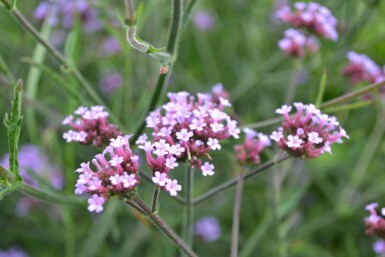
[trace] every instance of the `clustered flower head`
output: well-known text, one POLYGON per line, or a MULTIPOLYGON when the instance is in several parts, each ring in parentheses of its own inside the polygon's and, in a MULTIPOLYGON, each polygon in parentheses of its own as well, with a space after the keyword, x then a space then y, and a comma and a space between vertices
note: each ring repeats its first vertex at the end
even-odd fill
POLYGON ((1 250, 0 248, 0 256, 3 257, 29 257, 30 255, 18 246, 14 246, 6 250, 1 250))
POLYGON ((84 163, 75 171, 80 174, 75 187, 75 193, 79 195, 85 192, 89 194, 90 198, 88 200, 88 210, 91 212, 95 212, 100 213, 103 209, 103 205, 111 196, 118 195, 125 195, 134 190, 139 183, 138 164, 139 156, 132 153, 129 144, 129 136, 118 136, 117 138, 109 140, 111 141, 110 145, 106 147, 102 154, 96 155, 92 161, 93 168, 92 170, 90 162, 84 163))
MULTIPOLYGON (((22 178, 24 183, 30 186, 38 189, 40 187, 38 182, 35 176, 41 177, 43 179, 47 180, 52 187, 58 190, 62 189, 64 185, 64 178, 61 171, 59 167, 53 164, 49 159, 41 150, 41 149, 34 145, 24 145, 19 148, 18 159, 20 171, 20 175, 22 178)), ((34 198, 23 196, 19 201, 16 207, 16 212, 19 216, 23 216, 27 215, 32 208, 39 206, 40 202, 34 198)), ((0 165, 7 169, 9 168, 9 152, 0 159, 0 165)))
POLYGON ((194 14, 192 19, 194 26, 200 30, 204 31, 208 31, 212 29, 214 27, 215 23, 215 17, 211 12, 203 10, 199 10, 194 14))
POLYGON ((281 19, 282 21, 291 25, 297 28, 303 28, 316 35, 335 41, 338 39, 338 33, 336 29, 337 25, 337 20, 332 14, 329 9, 314 2, 304 3, 306 2, 295 2, 294 5, 294 9, 292 9, 287 5, 282 6, 276 13, 277 17, 281 19))
POLYGON ((249 163, 258 164, 260 163, 260 153, 267 147, 271 145, 271 142, 268 136, 262 133, 259 133, 254 130, 246 127, 243 131, 245 135, 245 139, 243 143, 244 144, 236 145, 234 148, 236 152, 238 161, 243 164, 249 163))
POLYGON ((378 65, 371 59, 367 56, 363 54, 359 54, 354 52, 348 52, 347 55, 349 62, 343 69, 342 74, 350 79, 353 84, 357 84, 363 82, 372 83, 376 83, 385 80, 385 65, 383 71, 379 65, 378 65))
POLYGON ((279 40, 278 45, 281 50, 287 55, 289 55, 300 58, 304 56, 307 53, 312 53, 317 52, 319 48, 319 44, 316 38, 312 36, 307 37, 301 32, 294 29, 290 28, 285 31, 283 39, 279 40))
POLYGON ((41 1, 40 3, 34 11, 34 17, 40 21, 47 20, 50 25, 54 26, 60 22, 65 28, 71 28, 77 16, 78 16, 83 24, 84 29, 89 32, 97 31, 102 27, 102 23, 98 16, 98 11, 91 5, 98 2, 98 0, 47 0, 45 1, 41 1), (59 17, 61 19, 59 22, 59 17))
POLYGON ((205 216, 198 220, 194 225, 194 235, 199 236, 204 242, 208 243, 213 242, 219 239, 222 234, 221 228, 219 223, 217 219, 213 216, 205 216))
POLYGON ((378 215, 376 208, 378 207, 378 203, 373 203, 366 205, 365 208, 368 212, 369 211, 370 215, 364 219, 366 227, 366 233, 369 235, 375 235, 379 237, 380 238, 385 240, 385 218, 384 220, 385 212, 385 208, 381 208, 381 215, 378 215))
POLYGON ((89 108, 81 106, 74 113, 74 115, 69 115, 63 120, 62 124, 71 126, 73 130, 63 133, 63 137, 68 143, 73 141, 88 145, 88 144, 92 144, 98 147, 108 144, 110 139, 122 134, 115 125, 110 124, 108 120, 109 113, 105 111, 103 106, 94 106, 89 108))
POLYGON ((270 138, 276 142, 278 146, 294 157, 307 158, 314 158, 319 156, 326 152, 331 153, 331 145, 336 142, 341 144, 343 137, 349 138, 344 129, 340 127, 336 117, 324 114, 312 104, 305 104, 297 102, 293 104, 298 112, 290 116, 289 114, 292 110, 292 106, 284 105, 276 110, 276 113, 283 115, 284 119, 282 123, 282 127, 280 127, 270 135, 270 138))
POLYGON ((175 195, 182 189, 175 179, 170 179, 168 175, 169 171, 177 167, 180 162, 188 161, 191 166, 195 168, 201 169, 203 176, 214 175, 214 165, 207 162, 202 162, 201 157, 207 155, 211 151, 221 149, 220 141, 230 137, 238 138, 240 131, 235 120, 233 120, 222 110, 227 106, 231 106, 229 100, 220 96, 224 91, 218 86, 213 94, 208 94, 198 93, 196 97, 186 92, 168 93, 169 102, 156 110, 150 113, 146 120, 147 127, 153 130, 151 141, 145 133, 136 142, 146 153, 147 162, 153 173, 153 182, 167 191, 172 195, 175 195))

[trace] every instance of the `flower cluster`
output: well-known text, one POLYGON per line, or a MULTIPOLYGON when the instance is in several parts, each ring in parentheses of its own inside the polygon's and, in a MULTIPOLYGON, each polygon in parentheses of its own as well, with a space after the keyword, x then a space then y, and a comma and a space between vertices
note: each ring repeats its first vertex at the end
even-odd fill
POLYGON ((194 15, 192 19, 194 26, 200 30, 204 31, 208 31, 212 29, 214 27, 215 23, 215 17, 211 12, 203 10, 198 10, 194 15))
POLYGON ((76 141, 82 144, 92 144, 98 147, 108 144, 110 139, 122 134, 115 125, 110 124, 108 120, 109 112, 104 111, 104 107, 100 106, 94 106, 89 108, 81 106, 73 113, 77 116, 71 115, 67 116, 63 121, 62 124, 71 126, 74 129, 68 131, 63 134, 63 138, 68 142, 76 141))
POLYGON ((281 50, 287 55, 291 55, 292 56, 301 58, 307 53, 312 53, 317 52, 319 48, 319 44, 316 38, 312 36, 307 37, 299 31, 291 28, 290 28, 285 31, 283 39, 279 40, 278 45, 281 50))
POLYGON ((377 240, 373 245, 373 249, 376 254, 378 254, 383 257, 385 256, 385 240, 379 239, 381 240, 377 240))
POLYGON ((208 243, 213 242, 217 240, 221 237, 222 233, 220 225, 217 219, 213 216, 205 216, 198 220, 194 225, 194 235, 201 237, 204 242, 208 243))
POLYGON ((168 93, 169 102, 156 110, 150 113, 146 120, 147 127, 153 130, 152 136, 154 140, 148 140, 148 136, 144 134, 135 142, 146 152, 147 162, 153 173, 153 182, 159 186, 170 192, 171 195, 176 195, 181 188, 175 179, 170 179, 168 176, 169 171, 177 167, 179 162, 188 161, 191 166, 196 168, 200 168, 204 176, 210 176, 214 174, 214 165, 208 162, 202 163, 201 157, 208 154, 212 150, 217 150, 221 149, 220 141, 231 136, 238 139, 240 131, 235 120, 233 120, 222 110, 227 106, 231 105, 228 100, 219 95, 224 95, 225 91, 218 85, 215 89, 213 94, 206 94, 198 93, 197 98, 186 92, 168 93))
MULTIPOLYGON (((59 167, 51 163, 47 157, 37 146, 33 145, 24 145, 19 148, 18 159, 20 171, 20 175, 22 178, 24 183, 30 186, 35 188, 39 188, 39 183, 34 177, 35 175, 47 180, 51 184, 53 188, 58 189, 62 189, 64 185, 64 179, 59 167)), ((34 198, 23 196, 19 201, 16 208, 16 213, 21 216, 27 215, 32 208, 37 206, 41 203, 34 198)), ((0 160, 0 165, 7 169, 9 168, 9 154, 5 154, 0 160)))
POLYGON ((294 5, 294 11, 287 5, 282 6, 277 12, 276 14, 282 21, 291 25, 298 28, 305 28, 310 32, 322 37, 336 41, 338 38, 338 33, 336 29, 337 24, 337 20, 331 13, 329 9, 316 3, 312 2, 307 3, 301 2, 295 2, 294 5))
POLYGON ((65 28, 71 28, 77 16, 78 16, 83 24, 84 29, 89 32, 97 31, 102 27, 102 23, 98 17, 98 12, 94 7, 93 9, 92 3, 96 3, 98 1, 96 0, 89 1, 85 0, 57 0, 51 1, 47 0, 41 2, 34 11, 34 17, 39 20, 47 20, 50 25, 54 26, 60 22, 65 28), (61 19, 59 22, 59 18, 61 19))
POLYGON ((385 65, 383 70, 380 69, 382 68, 378 65, 371 59, 367 56, 363 54, 359 54, 354 52, 348 52, 347 55, 349 62, 343 69, 342 74, 351 80, 350 81, 354 84, 357 84, 362 82, 375 83, 385 80, 385 65))
POLYGON ((289 153, 292 157, 308 158, 312 158, 320 156, 325 152, 331 153, 331 145, 336 142, 338 143, 342 143, 342 137, 349 138, 344 129, 340 127, 336 117, 323 114, 314 105, 310 104, 306 105, 298 102, 294 104, 297 112, 291 116, 289 114, 293 106, 284 105, 276 110, 276 113, 283 115, 284 119, 282 123, 282 127, 280 127, 270 135, 270 138, 276 142, 278 146, 289 153))
POLYGON ((6 250, 1 250, 0 248, 0 256, 3 257, 29 257, 30 255, 18 246, 14 246, 6 250))
POLYGON ((369 235, 375 235, 381 238, 381 239, 385 239, 385 220, 383 216, 385 216, 385 208, 382 208, 381 211, 382 216, 377 214, 376 208, 378 207, 378 203, 373 203, 366 205, 365 209, 371 214, 369 216, 365 218, 366 232, 369 235))
POLYGON ((234 148, 236 152, 238 161, 243 164, 250 162, 250 163, 259 164, 260 162, 260 158, 259 154, 267 147, 271 145, 271 142, 268 136, 262 133, 257 133, 254 129, 246 128, 242 130, 245 134, 245 139, 243 143, 244 144, 236 145, 234 148))
POLYGON ((111 196, 118 195, 124 195, 135 189, 139 182, 138 167, 138 162, 139 156, 133 154, 129 145, 129 136, 119 136, 115 139, 110 139, 111 143, 102 153, 95 156, 92 163, 97 172, 93 171, 90 166, 90 162, 82 163, 80 168, 75 171, 80 174, 75 187, 75 193, 79 195, 85 192, 92 196, 88 199, 88 210, 91 212, 95 212, 100 213, 103 209, 103 205, 111 196))

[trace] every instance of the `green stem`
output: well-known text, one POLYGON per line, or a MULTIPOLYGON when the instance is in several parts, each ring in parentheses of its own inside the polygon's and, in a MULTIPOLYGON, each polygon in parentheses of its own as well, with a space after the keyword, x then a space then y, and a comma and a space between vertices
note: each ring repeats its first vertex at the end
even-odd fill
POLYGON ((183 216, 182 233, 185 241, 191 248, 193 244, 193 231, 192 226, 194 218, 194 210, 192 205, 191 205, 193 198, 194 175, 194 168, 190 166, 189 166, 187 171, 186 178, 185 188, 186 198, 186 206, 184 207, 183 216))
POLYGON ((287 104, 291 104, 295 95, 296 88, 299 82, 299 77, 302 70, 302 68, 301 59, 297 58, 295 61, 294 66, 294 68, 291 80, 289 85, 288 86, 285 99, 285 103, 287 104))
POLYGON ((192 251, 192 250, 174 231, 158 214, 154 213, 152 213, 151 209, 147 206, 139 196, 135 196, 133 200, 146 214, 162 232, 164 232, 167 237, 180 249, 188 256, 191 257, 198 257, 198 255, 192 251))
MULTIPOLYGON (((196 198, 192 201, 190 205, 195 205, 200 203, 206 200, 216 194, 220 192, 237 184, 239 178, 237 177, 235 178, 230 180, 222 184, 215 187, 204 194, 196 198)), ((289 156, 285 154, 277 159, 271 160, 262 165, 261 165, 256 169, 245 174, 244 176, 244 180, 245 180, 275 165, 276 164, 281 162, 289 158, 289 156)))
POLYGON ((152 211, 153 213, 157 212, 157 211, 159 207, 158 200, 160 192, 160 188, 159 186, 155 186, 153 197, 152 206, 152 211))
MULTIPOLYGON (((168 83, 169 76, 172 72, 173 65, 176 59, 177 55, 177 48, 179 41, 181 27, 183 15, 183 0, 173 0, 173 5, 172 18, 170 28, 169 36, 166 50, 172 57, 170 61, 170 65, 169 70, 167 74, 160 74, 157 81, 156 86, 144 115, 146 115, 154 109, 160 99, 162 98, 165 85, 168 83)), ((134 135, 130 138, 130 142, 135 142, 145 128, 145 117, 143 117, 140 124, 135 131, 134 135)))
POLYGON ((241 205, 243 188, 244 182, 244 175, 242 170, 240 174, 239 174, 236 188, 234 205, 233 212, 232 236, 231 245, 231 257, 237 257, 238 255, 239 230, 240 214, 241 205))
POLYGON ((65 256, 67 257, 71 257, 75 256, 75 236, 74 238, 75 232, 74 222, 73 219, 72 214, 69 208, 63 207, 62 210, 63 218, 65 229, 65 256))
POLYGON ((184 27, 186 26, 189 19, 190 19, 191 13, 193 8, 197 2, 197 0, 191 0, 185 9, 183 16, 182 28, 186 28, 184 27))

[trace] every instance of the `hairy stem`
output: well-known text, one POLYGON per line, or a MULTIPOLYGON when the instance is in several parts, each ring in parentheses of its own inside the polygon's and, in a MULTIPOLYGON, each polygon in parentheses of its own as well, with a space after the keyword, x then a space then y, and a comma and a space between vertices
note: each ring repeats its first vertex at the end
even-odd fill
POLYGON ((186 196, 186 201, 187 205, 184 208, 183 215, 183 219, 182 234, 185 241, 191 248, 193 244, 193 235, 192 226, 194 218, 194 211, 193 207, 191 203, 193 199, 194 174, 194 168, 190 166, 189 166, 187 171, 186 178, 185 188, 186 196))
POLYGON ((241 172, 238 177, 237 185, 236 188, 234 205, 233 212, 232 236, 231 245, 231 257, 237 257, 238 255, 239 230, 240 216, 240 212, 241 206, 242 196, 244 181, 244 176, 243 172, 241 172))
POLYGON ((157 211, 158 207, 158 200, 160 192, 160 188, 159 186, 155 186, 153 197, 152 204, 152 212, 155 213, 157 211))
POLYGON ((151 210, 143 201, 139 196, 135 196, 133 200, 146 214, 154 223, 169 239, 173 241, 174 244, 188 256, 191 257, 197 257, 198 255, 192 251, 190 247, 182 240, 166 222, 157 214, 152 212, 151 210))
MULTIPOLYGON (((172 56, 170 62, 169 68, 167 74, 159 74, 155 89, 152 95, 149 103, 144 115, 146 115, 153 110, 163 95, 164 88, 168 81, 169 75, 172 71, 174 61, 175 62, 177 55, 177 48, 179 41, 181 27, 183 15, 183 0, 173 0, 172 10, 172 16, 169 34, 167 46, 166 51, 172 56)), ((144 117, 140 119, 140 124, 135 131, 134 135, 130 138, 130 142, 135 142, 145 128, 145 119, 144 117)))

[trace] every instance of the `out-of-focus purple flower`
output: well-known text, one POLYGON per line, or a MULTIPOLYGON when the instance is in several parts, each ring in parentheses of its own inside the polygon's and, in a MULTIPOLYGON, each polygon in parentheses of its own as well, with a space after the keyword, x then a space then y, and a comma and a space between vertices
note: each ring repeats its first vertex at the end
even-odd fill
POLYGON ((262 133, 258 133, 254 130, 249 128, 244 128, 243 131, 245 135, 245 139, 243 143, 239 145, 234 146, 237 156, 238 161, 243 164, 250 162, 256 164, 260 164, 260 158, 259 154, 267 147, 271 145, 271 141, 268 136, 262 133))
POLYGON ((108 56, 115 54, 121 51, 121 46, 117 40, 113 37, 108 37, 104 39, 102 43, 102 49, 104 53, 108 56))
MULTIPOLYGON (((25 183, 33 187, 38 188, 39 186, 37 181, 30 174, 31 172, 49 181, 52 186, 57 189, 62 189, 64 185, 64 179, 59 167, 51 163, 49 160, 39 148, 33 145, 24 145, 19 148, 19 153, 18 158, 20 170, 20 175, 25 183)), ((32 198, 28 197, 22 197, 18 203, 16 209, 16 213, 21 216, 27 215, 30 209, 40 204, 38 201, 32 198)), ((9 168, 9 154, 5 154, 0 161, 0 165, 7 169, 9 168)))
POLYGON ((62 0, 50 1, 46 0, 41 2, 34 11, 34 15, 36 19, 41 20, 49 19, 49 23, 53 26, 60 22, 65 28, 69 28, 73 25, 76 15, 78 15, 83 26, 86 31, 91 32, 98 30, 102 27, 102 23, 98 16, 98 12, 92 5, 92 3, 96 3, 98 1, 74 0, 62 0))
POLYGON ((334 41, 338 40, 338 33, 336 29, 337 24, 337 20, 332 14, 329 9, 314 2, 304 3, 306 2, 295 2, 294 5, 294 10, 291 10, 290 6, 286 5, 282 6, 276 13, 277 17, 278 17, 283 21, 295 27, 308 29, 311 32, 319 36, 330 39, 334 41))
POLYGON ((312 36, 307 37, 299 31, 291 28, 290 28, 284 32, 285 37, 278 42, 278 46, 279 46, 281 50, 283 50, 286 55, 290 55, 292 56, 301 58, 302 57, 307 53, 313 53, 319 50, 319 44, 316 38, 312 36))
POLYGON ((110 73, 103 76, 100 83, 100 86, 103 92, 108 95, 112 95, 115 91, 116 89, 121 87, 123 84, 123 80, 121 76, 118 72, 112 72, 114 73, 110 73))
POLYGON ((7 250, 0 250, 0 257, 29 257, 29 254, 23 250, 19 247, 17 246, 13 246, 15 247, 10 248, 7 250))
POLYGON ((219 239, 222 234, 221 228, 219 223, 217 219, 215 217, 211 216, 206 216, 204 217, 203 217, 194 224, 194 235, 201 237, 203 241, 208 243, 213 242, 219 239))
POLYGON ((381 239, 379 240, 377 240, 373 245, 373 249, 376 254, 385 254, 385 241, 381 239))
POLYGON ((367 56, 363 54, 359 54, 354 52, 348 52, 347 55, 349 62, 343 69, 342 74, 350 79, 353 84, 357 84, 361 82, 375 83, 384 80, 384 74, 379 65, 378 65, 371 59, 367 56))
POLYGON ((208 31, 212 29, 215 24, 215 16, 211 13, 207 11, 201 10, 200 10, 196 12, 193 17, 193 23, 195 27, 203 31, 208 31))

